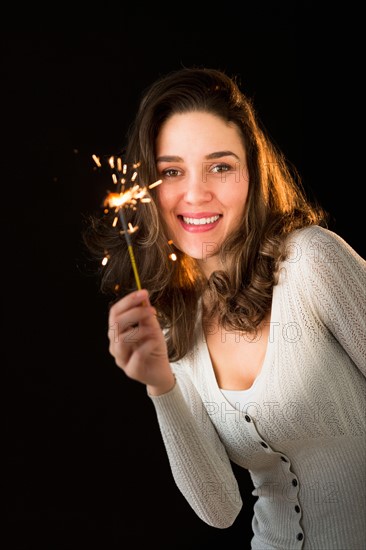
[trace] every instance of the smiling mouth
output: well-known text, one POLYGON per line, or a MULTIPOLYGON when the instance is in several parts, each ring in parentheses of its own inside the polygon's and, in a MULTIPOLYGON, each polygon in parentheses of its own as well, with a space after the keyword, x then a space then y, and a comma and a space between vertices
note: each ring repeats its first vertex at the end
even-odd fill
POLYGON ((198 226, 211 224, 217 222, 220 217, 220 215, 210 216, 212 217, 192 218, 188 217, 179 215, 178 218, 182 220, 185 224, 190 225, 198 226))

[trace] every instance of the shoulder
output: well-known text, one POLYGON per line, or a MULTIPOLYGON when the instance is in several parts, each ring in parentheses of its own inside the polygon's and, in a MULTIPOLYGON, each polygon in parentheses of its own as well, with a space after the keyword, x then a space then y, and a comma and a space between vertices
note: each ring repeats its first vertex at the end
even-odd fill
POLYGON ((364 268, 366 264, 365 260, 338 234, 326 228, 316 225, 306 227, 290 233, 286 240, 286 250, 287 256, 285 262, 288 266, 296 264, 313 268, 319 266, 331 268, 341 263, 347 265, 357 264, 364 268))
POLYGON ((299 247, 299 252, 303 253, 309 253, 315 243, 337 243, 342 239, 336 233, 326 228, 316 225, 312 225, 293 231, 287 236, 286 241, 287 251, 291 253, 291 246, 299 247))
POLYGON ((318 308, 320 300, 328 304, 337 296, 337 300, 356 304, 365 293, 366 283, 366 262, 344 239, 334 232, 319 226, 311 226, 294 231, 286 240, 286 257, 279 267, 279 285, 286 284, 282 289, 287 288, 301 296, 311 297, 314 307, 318 308))

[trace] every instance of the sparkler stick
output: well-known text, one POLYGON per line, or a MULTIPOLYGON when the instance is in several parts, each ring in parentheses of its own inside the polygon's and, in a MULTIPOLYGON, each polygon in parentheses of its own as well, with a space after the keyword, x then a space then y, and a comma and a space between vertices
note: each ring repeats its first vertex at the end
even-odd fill
POLYGON ((136 285, 139 290, 142 288, 138 271, 133 250, 132 243, 128 228, 126 219, 124 214, 123 209, 119 209, 118 213, 123 227, 126 240, 130 257, 131 264, 133 269, 136 285))

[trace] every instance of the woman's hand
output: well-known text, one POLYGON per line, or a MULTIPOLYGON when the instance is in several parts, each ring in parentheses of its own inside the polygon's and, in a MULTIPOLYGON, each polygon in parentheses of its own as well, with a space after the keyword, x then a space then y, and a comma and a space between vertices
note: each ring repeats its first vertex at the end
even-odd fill
POLYGON ((116 363, 125 373, 129 377, 146 385, 150 395, 159 395, 168 391, 173 388, 175 381, 169 362, 165 338, 156 316, 156 310, 152 307, 146 290, 140 290, 131 293, 121 299, 112 306, 109 313, 109 326, 108 330, 109 346, 109 351, 114 358, 116 363))

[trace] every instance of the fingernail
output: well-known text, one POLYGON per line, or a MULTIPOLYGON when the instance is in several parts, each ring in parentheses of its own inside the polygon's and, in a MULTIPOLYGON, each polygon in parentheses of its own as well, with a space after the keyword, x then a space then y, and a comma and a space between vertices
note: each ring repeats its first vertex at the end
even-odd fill
POLYGON ((145 299, 147 296, 147 291, 145 290, 140 290, 136 292, 135 295, 136 300, 138 300, 145 299))

